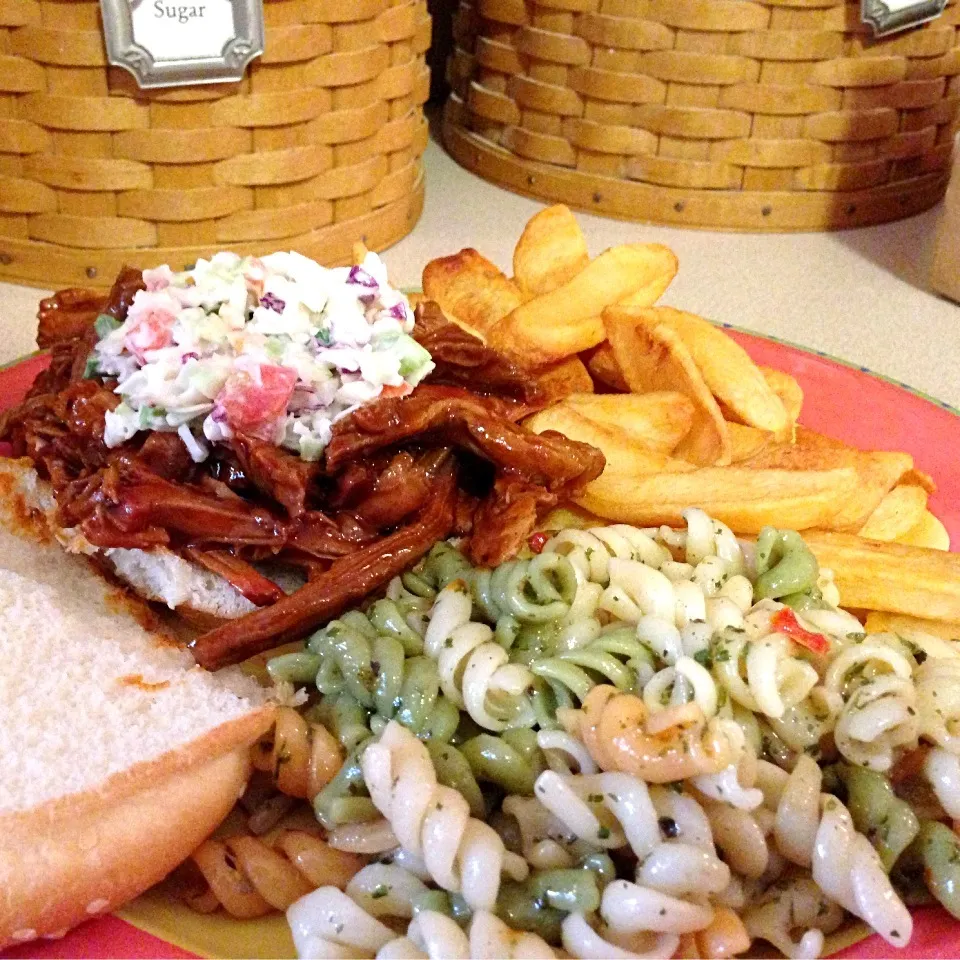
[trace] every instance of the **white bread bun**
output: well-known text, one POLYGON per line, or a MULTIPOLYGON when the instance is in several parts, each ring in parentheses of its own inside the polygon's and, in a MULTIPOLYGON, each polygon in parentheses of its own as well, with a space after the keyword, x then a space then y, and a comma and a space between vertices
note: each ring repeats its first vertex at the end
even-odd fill
MULTIPOLYGON (((77 531, 58 528, 53 520, 56 507, 50 484, 39 478, 30 460, 0 458, 0 522, 8 531, 27 532, 34 536, 59 541, 61 551, 99 557, 120 581, 125 583, 143 599, 163 604, 203 623, 238 618, 257 608, 221 576, 162 547, 147 551, 136 549, 99 549, 91 544, 77 531)), ((290 589, 299 584, 280 583, 281 588, 290 589)), ((0 566, 7 566, 1 556, 0 566)))
POLYGON ((143 629, 108 585, 79 558, 67 556, 55 544, 41 545, 4 533, 0 560, 22 572, 0 569, 0 636, 4 654, 0 671, 0 913, 0 947, 40 936, 55 936, 92 915, 114 909, 165 876, 217 826, 242 791, 249 772, 248 746, 272 723, 272 709, 258 685, 235 669, 211 674, 194 665, 189 654, 143 629))

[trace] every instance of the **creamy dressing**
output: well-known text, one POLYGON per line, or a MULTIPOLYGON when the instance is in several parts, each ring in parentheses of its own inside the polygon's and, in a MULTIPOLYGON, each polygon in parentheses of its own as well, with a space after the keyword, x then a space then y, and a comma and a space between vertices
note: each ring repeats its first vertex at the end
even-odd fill
POLYGON ((381 259, 369 252, 360 266, 328 269, 299 254, 282 252, 256 258, 221 252, 178 274, 163 266, 143 272, 146 289, 136 293, 123 324, 103 314, 96 323, 100 338, 88 363, 88 374, 115 379, 122 403, 106 416, 104 443, 113 448, 146 429, 178 433, 195 461, 205 460, 212 445, 241 432, 270 441, 308 460, 318 460, 330 439, 333 424, 359 406, 384 395, 400 396, 410 392, 434 367, 428 352, 413 340, 414 315, 404 295, 390 285, 381 259))

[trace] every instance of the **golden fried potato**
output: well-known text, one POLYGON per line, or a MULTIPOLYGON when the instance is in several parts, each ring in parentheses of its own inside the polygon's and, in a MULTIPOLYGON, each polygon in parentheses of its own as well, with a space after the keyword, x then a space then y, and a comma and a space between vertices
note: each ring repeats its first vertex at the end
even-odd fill
POLYGON ((926 510, 928 496, 925 490, 920 486, 900 484, 892 489, 881 501, 860 530, 859 535, 866 538, 883 541, 894 541, 905 535, 921 521, 926 510))
POLYGON ((606 521, 573 505, 567 505, 552 509, 544 519, 537 524, 538 530, 552 532, 557 532, 567 529, 587 529, 591 527, 606 525, 606 521))
POLYGON ((613 307, 603 313, 606 332, 618 364, 632 392, 672 391, 682 393, 693 402, 695 410, 694 421, 687 436, 677 449, 676 455, 698 465, 722 465, 730 462, 731 454, 729 430, 716 401, 707 387, 694 360, 677 333, 665 325, 647 323, 648 309, 613 307))
POLYGON ((674 459, 664 453, 642 446, 627 432, 614 426, 600 424, 583 415, 565 402, 561 402, 526 419, 523 426, 538 434, 548 430, 560 432, 571 439, 590 444, 603 452, 607 460, 605 471, 615 474, 643 475, 652 473, 689 471, 696 468, 685 461, 674 459))
POLYGON ((643 321, 649 325, 664 324, 677 334, 690 353, 711 393, 744 424, 775 433, 784 431, 788 424, 788 418, 782 402, 744 349, 719 328, 701 317, 668 307, 652 307, 643 314, 643 321))
POLYGON ((792 424, 796 424, 800 415, 804 397, 802 389, 796 379, 788 373, 772 368, 760 366, 759 369, 770 388, 776 393, 784 407, 788 420, 792 424))
POLYGON ((572 394, 564 402, 578 413, 603 426, 621 431, 640 445, 661 453, 670 454, 690 431, 695 414, 694 404, 684 394, 663 391, 644 394, 572 394))
POLYGON ((586 367, 579 357, 571 357, 531 374, 545 393, 544 402, 551 404, 561 400, 573 394, 592 394, 594 387, 593 381, 586 367))
POLYGON ((515 248, 513 258, 514 280, 527 299, 551 292, 569 281, 589 264, 589 255, 585 239, 575 218, 567 206, 560 204, 542 210, 529 220, 515 248))
POLYGON ((491 330, 503 318, 521 304, 523 297, 518 287, 493 264, 472 248, 466 248, 456 254, 430 261, 423 270, 423 290, 426 297, 436 302, 447 316, 459 324, 488 338, 491 330))
POLYGON ((630 389, 617 362, 610 343, 605 341, 588 354, 583 355, 586 357, 585 363, 595 384, 601 387, 627 393, 630 389))
POLYGON ((756 456, 768 450, 777 443, 777 437, 772 433, 738 423, 728 421, 728 428, 731 444, 731 463, 736 464, 756 456))
POLYGON ((960 555, 895 543, 883 543, 849 534, 816 530, 805 533, 804 538, 821 565, 832 570, 844 607, 883 611, 936 620, 960 621, 960 555))
POLYGON ((935 493, 937 488, 935 481, 930 475, 918 468, 914 467, 905 474, 901 480, 901 484, 919 486, 929 494, 935 493))
POLYGON ((351 262, 355 265, 361 265, 370 251, 369 250, 363 241, 354 241, 351 250, 351 262))
POLYGON ((879 611, 870 611, 866 617, 865 628, 867 633, 893 632, 910 638, 917 633, 938 637, 944 640, 960 640, 960 622, 951 622, 939 620, 933 620, 879 611))
POLYGON ((421 292, 412 292, 406 295, 407 300, 412 310, 414 310, 422 303, 427 302, 428 298, 421 292))
POLYGON ((796 442, 777 445, 745 461, 742 465, 757 469, 824 470, 849 466, 857 471, 858 483, 850 498, 834 516, 825 521, 824 529, 858 532, 883 499, 913 466, 912 456, 905 453, 881 451, 862 451, 847 446, 840 442, 801 427, 796 430, 796 442))
POLYGON ((766 524, 803 531, 816 526, 834 514, 850 495, 857 481, 856 472, 850 468, 818 471, 756 470, 730 466, 701 468, 690 472, 661 473, 645 476, 608 469, 576 500, 584 509, 613 521, 645 526, 662 523, 679 525, 683 523, 682 511, 694 505, 699 506, 711 516, 727 524, 738 534, 757 534, 766 524))
POLYGON ((491 345, 528 366, 538 366, 559 360, 596 346, 605 336, 601 314, 604 309, 628 296, 632 295, 658 296, 666 276, 672 277, 676 271, 676 257, 668 248, 655 244, 635 244, 612 247, 603 252, 565 284, 518 306, 493 327, 488 339, 491 345))
POLYGON ((950 537, 943 523, 928 510, 925 510, 919 522, 907 532, 897 538, 897 542, 909 545, 945 551, 950 550, 950 537))

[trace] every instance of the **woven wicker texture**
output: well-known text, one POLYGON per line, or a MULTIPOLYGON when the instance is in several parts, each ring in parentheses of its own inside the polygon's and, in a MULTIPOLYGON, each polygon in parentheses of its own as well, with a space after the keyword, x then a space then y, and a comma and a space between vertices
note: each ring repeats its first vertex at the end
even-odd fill
POLYGON ((685 225, 764 230, 837 228, 887 220, 917 212, 937 202, 946 187, 960 99, 960 5, 954 0, 938 20, 900 35, 875 41, 860 20, 860 0, 462 0, 455 22, 456 47, 448 71, 454 91, 445 111, 444 139, 457 160, 484 176, 520 192, 618 216, 685 225))
POLYGON ((225 247, 245 254, 292 248, 327 263, 344 262, 357 239, 378 250, 405 235, 419 216, 423 194, 421 157, 428 135, 422 107, 430 86, 424 55, 431 39, 427 0, 266 0, 266 54, 252 64, 242 82, 142 92, 128 72, 107 66, 97 0, 0 0, 0 277, 45 285, 109 284, 122 264, 180 266, 225 247))

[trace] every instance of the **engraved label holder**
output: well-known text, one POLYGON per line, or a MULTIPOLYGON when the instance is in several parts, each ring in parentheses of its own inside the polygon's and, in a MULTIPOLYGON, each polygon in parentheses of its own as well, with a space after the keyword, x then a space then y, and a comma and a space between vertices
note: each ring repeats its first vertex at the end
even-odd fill
POLYGON ((862 20, 871 26, 876 37, 884 36, 914 27, 934 19, 944 11, 948 0, 862 0, 862 20))
POLYGON ((263 0, 115 0, 100 0, 109 63, 132 72, 140 88, 151 88, 240 81, 250 61, 264 52, 263 0))

